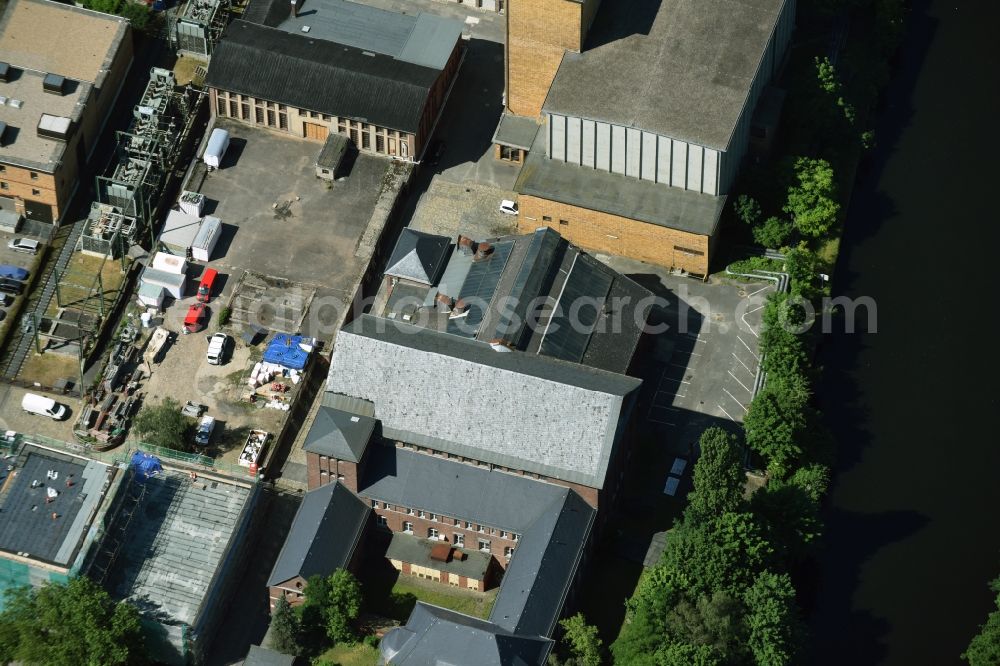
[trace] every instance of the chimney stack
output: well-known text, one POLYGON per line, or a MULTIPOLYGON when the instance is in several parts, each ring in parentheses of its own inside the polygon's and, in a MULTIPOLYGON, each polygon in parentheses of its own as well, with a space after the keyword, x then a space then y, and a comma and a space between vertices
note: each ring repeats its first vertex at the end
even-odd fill
POLYGON ((293 18, 298 16, 298 7, 297 0, 291 0, 291 8, 293 18))

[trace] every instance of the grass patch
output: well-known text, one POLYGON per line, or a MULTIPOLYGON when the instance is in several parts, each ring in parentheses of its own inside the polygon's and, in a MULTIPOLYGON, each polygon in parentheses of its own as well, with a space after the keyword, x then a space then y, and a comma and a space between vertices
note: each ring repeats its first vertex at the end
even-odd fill
POLYGON ((194 83, 201 86, 202 80, 196 80, 195 71, 197 67, 201 66, 207 68, 207 63, 194 57, 183 55, 177 58, 173 71, 177 85, 184 86, 190 83, 194 83))
POLYGON ((121 262, 109 258, 106 262, 102 258, 76 253, 71 257, 57 290, 58 299, 53 299, 46 314, 54 315, 57 307, 72 307, 96 315, 100 313, 100 304, 96 293, 88 300, 92 290, 102 289, 100 296, 103 300, 105 315, 109 311, 118 295, 126 275, 121 270, 121 262), (95 278, 99 272, 101 277, 100 286, 95 278))
POLYGON ((498 588, 482 593, 456 588, 440 583, 420 580, 400 575, 386 596, 369 599, 372 609, 381 615, 405 622, 418 600, 479 618, 487 618, 494 604, 498 588))
POLYGON ((33 349, 26 358, 21 370, 22 379, 32 382, 36 382, 47 387, 53 387, 57 379, 66 378, 73 380, 74 384, 79 383, 79 362, 77 356, 50 352, 42 354, 36 354, 33 349))
POLYGON ((338 645, 321 654, 314 664, 337 664, 341 666, 375 666, 378 661, 379 654, 377 649, 360 642, 353 645, 338 645))

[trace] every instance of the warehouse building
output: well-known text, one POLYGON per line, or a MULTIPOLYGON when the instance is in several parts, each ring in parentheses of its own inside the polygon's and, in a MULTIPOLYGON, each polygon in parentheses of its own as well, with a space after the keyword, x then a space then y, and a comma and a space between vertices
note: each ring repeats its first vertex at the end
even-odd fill
POLYGON ((213 54, 206 81, 211 94, 213 114, 324 143, 331 133, 349 137, 359 150, 411 161, 418 161, 435 126, 460 65, 462 54, 462 23, 422 13, 404 15, 342 0, 310 0, 306 10, 282 0, 254 0, 243 19, 231 23, 213 54))
POLYGON ((0 19, 0 193, 0 208, 46 224, 60 221, 78 184, 79 176, 94 149, 134 58, 129 24, 125 19, 47 0, 11 0, 0 19), (58 35, 58 46, 52 41, 58 35))
POLYGON ((523 150, 527 130, 515 131, 520 120, 515 114, 540 117, 540 127, 531 141, 517 185, 522 230, 548 225, 584 248, 627 256, 700 275, 708 273, 721 213, 750 143, 754 112, 782 61, 794 24, 795 0, 767 0, 751 4, 737 0, 665 0, 655 3, 640 0, 602 5, 588 33, 586 17, 592 3, 555 0, 528 3, 514 0, 509 19, 508 110, 496 133, 497 151, 523 150), (568 47, 544 28, 571 5, 581 37, 568 47), (544 43, 537 48, 542 66, 533 77, 519 64, 530 50, 520 32, 544 43), (551 68, 553 53, 561 48, 557 68, 551 68))

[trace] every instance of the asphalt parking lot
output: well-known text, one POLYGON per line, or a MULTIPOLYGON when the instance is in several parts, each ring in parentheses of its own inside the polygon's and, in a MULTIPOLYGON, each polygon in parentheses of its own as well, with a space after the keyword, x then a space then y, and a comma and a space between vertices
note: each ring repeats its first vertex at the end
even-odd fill
POLYGON ((221 218, 225 229, 209 264, 227 276, 220 300, 226 300, 245 270, 264 276, 287 280, 303 300, 311 297, 315 309, 302 325, 305 334, 328 338, 334 333, 326 324, 336 321, 335 311, 351 300, 354 281, 365 267, 354 252, 371 216, 390 161, 367 155, 358 155, 347 178, 333 184, 315 177, 315 161, 322 147, 319 143, 276 134, 223 120, 217 124, 231 132, 231 143, 221 169, 208 173, 197 189, 207 197, 205 212, 221 218))
POLYGON ((713 280, 703 282, 670 274, 667 270, 623 258, 598 255, 601 259, 645 286, 665 300, 664 322, 668 327, 657 341, 670 354, 649 360, 645 367, 642 412, 646 427, 659 435, 659 439, 674 455, 692 457, 700 433, 709 426, 716 425, 736 431, 742 422, 751 399, 759 365, 758 341, 764 298, 775 288, 769 283, 746 284, 713 280))

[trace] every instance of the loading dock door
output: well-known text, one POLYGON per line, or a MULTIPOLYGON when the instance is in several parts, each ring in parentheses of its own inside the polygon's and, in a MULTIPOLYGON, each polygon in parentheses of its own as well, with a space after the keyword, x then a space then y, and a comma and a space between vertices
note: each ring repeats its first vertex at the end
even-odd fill
POLYGON ((329 130, 327 126, 314 123, 309 123, 305 122, 303 126, 304 137, 310 139, 321 141, 325 141, 328 138, 329 130))

